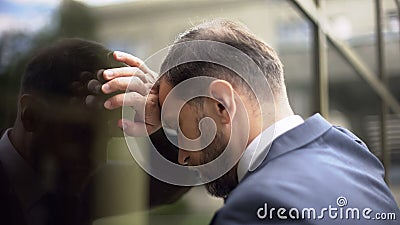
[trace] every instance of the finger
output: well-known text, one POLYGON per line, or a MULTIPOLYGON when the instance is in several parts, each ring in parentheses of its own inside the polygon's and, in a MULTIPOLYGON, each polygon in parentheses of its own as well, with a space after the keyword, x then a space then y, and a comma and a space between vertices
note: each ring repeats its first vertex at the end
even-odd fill
MULTIPOLYGON (((108 69, 110 70, 105 73, 108 74, 107 80, 116 79, 114 78, 121 77, 131 77, 133 76, 139 78, 144 83, 155 83, 151 80, 154 80, 147 74, 146 74, 138 68, 128 67, 124 67, 126 68, 118 68, 120 73, 121 74, 116 74, 111 70, 115 70, 113 69, 108 69)), ((117 68, 114 69, 117 70, 117 68)))
POLYGON ((142 122, 136 122, 124 119, 118 121, 118 126, 122 129, 124 133, 130 136, 139 137, 144 136, 148 136, 150 135, 159 129, 159 126, 158 128, 144 123, 142 122))
POLYGON ((150 90, 147 87, 139 78, 135 77, 120 77, 112 80, 103 85, 102 86, 101 88, 104 94, 109 94, 116 91, 128 91, 137 92, 143 95, 147 95, 150 90))
POLYGON ((157 82, 153 85, 147 85, 146 83, 146 87, 150 88, 150 93, 153 94, 158 94, 159 92, 159 82, 157 82))
POLYGON ((161 110, 159 106, 158 100, 158 96, 156 95, 149 95, 149 96, 145 104, 145 108, 144 115, 137 114, 139 115, 137 116, 144 116, 144 119, 145 123, 151 125, 156 126, 161 124, 161 120, 160 111, 161 110))
POLYGON ((86 96, 85 100, 85 104, 90 107, 96 109, 101 109, 104 103, 104 99, 99 97, 100 96, 91 95, 87 95, 89 96, 86 96))
POLYGON ((146 75, 140 68, 136 67, 120 67, 118 68, 108 69, 103 72, 103 77, 105 80, 109 80, 114 79, 118 77, 126 77, 137 76, 144 80, 144 82, 147 82, 146 75))
POLYGON ((159 102, 158 99, 158 95, 156 94, 149 94, 148 96, 147 94, 146 105, 146 110, 158 107, 159 102))
POLYGON ((102 83, 101 85, 100 81, 93 79, 88 82, 87 87, 89 92, 95 94, 100 94, 101 92, 102 83))
POLYGON ((113 52, 114 58, 118 61, 123 62, 130 66, 134 67, 138 67, 144 71, 145 73, 149 73, 152 72, 144 63, 140 58, 139 60, 139 58, 127 53, 119 51, 115 51, 113 52))
POLYGON ((103 69, 101 69, 96 72, 96 77, 101 83, 105 83, 106 81, 103 75, 103 74, 105 70, 103 69))
POLYGON ((135 67, 139 67, 145 63, 139 58, 132 55, 131 54, 120 51, 114 51, 113 54, 114 58, 118 61, 123 62, 130 66, 135 67))
POLYGON ((129 120, 123 119, 118 121, 118 125, 124 132, 126 134, 130 136, 134 136, 137 137, 142 136, 146 136, 150 135, 147 131, 146 124, 142 122, 134 122, 129 120))
POLYGON ((154 83, 155 83, 156 79, 157 79, 158 75, 156 72, 152 71, 149 72, 145 74, 147 75, 146 77, 149 82, 154 83))
POLYGON ((129 106, 131 107, 138 112, 140 112, 144 111, 145 103, 147 98, 138 93, 134 92, 128 92, 130 93, 119 94, 112 97, 108 99, 104 102, 104 107, 107 109, 113 109, 118 108, 124 106, 129 106))

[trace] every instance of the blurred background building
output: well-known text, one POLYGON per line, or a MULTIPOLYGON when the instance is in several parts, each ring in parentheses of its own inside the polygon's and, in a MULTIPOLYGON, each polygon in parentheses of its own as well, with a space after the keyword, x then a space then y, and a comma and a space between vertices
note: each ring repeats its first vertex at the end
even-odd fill
MULTIPOLYGON (((42 24, 40 29, 27 29, 31 24, 19 27, 17 19, 10 19, 0 15, 1 34, 0 45, 0 91, 3 97, 3 102, 0 106, 0 126, 5 127, 12 125, 16 107, 16 88, 23 70, 21 66, 26 60, 30 52, 49 41, 62 37, 77 36, 97 40, 112 49, 127 51, 143 59, 147 59, 156 72, 161 59, 156 53, 168 47, 181 32, 195 24, 214 18, 226 18, 242 22, 251 30, 277 50, 283 62, 290 100, 295 112, 306 118, 319 110, 321 105, 317 103, 319 96, 315 90, 318 85, 318 72, 315 67, 317 59, 315 32, 316 26, 304 12, 306 6, 312 6, 324 30, 354 53, 362 64, 377 77, 380 71, 379 59, 383 59, 386 83, 385 87, 399 102, 400 98, 400 29, 398 0, 381 0, 381 22, 383 46, 382 57, 377 53, 378 47, 376 13, 376 0, 245 0, 196 0, 182 1, 178 0, 96 1, 52 1, 51 7, 38 7, 39 3, 44 4, 47 0, 38 0, 30 2, 39 2, 32 11, 41 13, 44 19, 36 21, 42 24), (315 8, 315 2, 319 2, 320 8, 315 8)), ((327 82, 321 89, 327 97, 322 105, 326 104, 324 114, 334 124, 345 126, 363 139, 374 153, 384 161, 386 156, 387 178, 393 192, 400 204, 400 121, 399 112, 388 110, 385 129, 386 144, 389 154, 383 152, 381 145, 381 97, 372 86, 352 65, 328 37, 329 42, 322 42, 321 49, 326 55, 327 82)), ((194 189, 176 204, 154 210, 145 216, 149 224, 207 224, 216 209, 222 205, 222 201, 207 196, 203 187, 194 189)), ((119 145, 118 149, 110 147, 110 159, 125 161, 132 160, 128 150, 119 145)), ((95 224, 131 224, 132 214, 99 220, 95 224)), ((1 11, 7 12, 22 10, 23 0, 14 1, 4 0, 1 11)))

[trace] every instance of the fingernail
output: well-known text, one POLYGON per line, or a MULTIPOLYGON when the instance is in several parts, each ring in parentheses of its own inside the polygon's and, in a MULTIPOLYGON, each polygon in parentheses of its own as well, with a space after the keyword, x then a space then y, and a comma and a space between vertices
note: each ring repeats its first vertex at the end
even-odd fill
POLYGON ((120 58, 124 56, 120 53, 122 52, 116 51, 115 52, 115 56, 118 58, 120 58))
POLYGON ((107 83, 102 86, 103 91, 110 91, 111 88, 109 84, 107 83))
POLYGON ((101 70, 98 70, 96 74, 96 78, 102 83, 106 82, 105 81, 104 76, 103 74, 105 70, 103 69, 99 69, 101 70))
POLYGON ((111 78, 113 76, 113 72, 109 70, 105 70, 103 73, 106 77, 111 78))
POLYGON ((92 105, 94 101, 95 97, 93 95, 89 95, 87 96, 86 96, 85 100, 85 104, 88 105, 92 105))
POLYGON ((110 101, 107 101, 104 103, 104 107, 109 109, 111 106, 111 102, 110 101))

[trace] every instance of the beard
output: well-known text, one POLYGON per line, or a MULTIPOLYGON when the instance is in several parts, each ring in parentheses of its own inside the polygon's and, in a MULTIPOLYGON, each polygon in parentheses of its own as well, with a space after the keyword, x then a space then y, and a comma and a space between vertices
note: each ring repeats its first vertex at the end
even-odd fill
MULTIPOLYGON (((226 198, 231 192, 238 184, 237 171, 237 164, 233 167, 226 173, 220 177, 213 181, 208 183, 205 185, 207 190, 212 196, 226 198)), ((230 139, 223 135, 222 132, 217 132, 215 138, 209 146, 203 150, 203 153, 200 160, 202 165, 210 162, 214 160, 225 150, 227 150, 226 147, 230 139)), ((225 162, 228 163, 230 162, 225 162)))
MULTIPOLYGON (((226 198, 231 192, 238 184, 236 169, 232 169, 225 174, 221 177, 211 182, 206 184, 206 188, 209 193, 213 196, 217 197, 226 198)), ((236 167, 237 166, 233 167, 236 168, 236 167)))

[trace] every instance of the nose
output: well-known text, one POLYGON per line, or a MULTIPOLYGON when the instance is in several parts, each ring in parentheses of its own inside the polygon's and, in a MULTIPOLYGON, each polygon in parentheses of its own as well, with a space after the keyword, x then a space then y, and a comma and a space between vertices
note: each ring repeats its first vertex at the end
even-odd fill
POLYGON ((186 166, 188 165, 188 161, 190 157, 189 156, 189 152, 181 149, 179 149, 178 158, 178 162, 182 165, 186 166))

